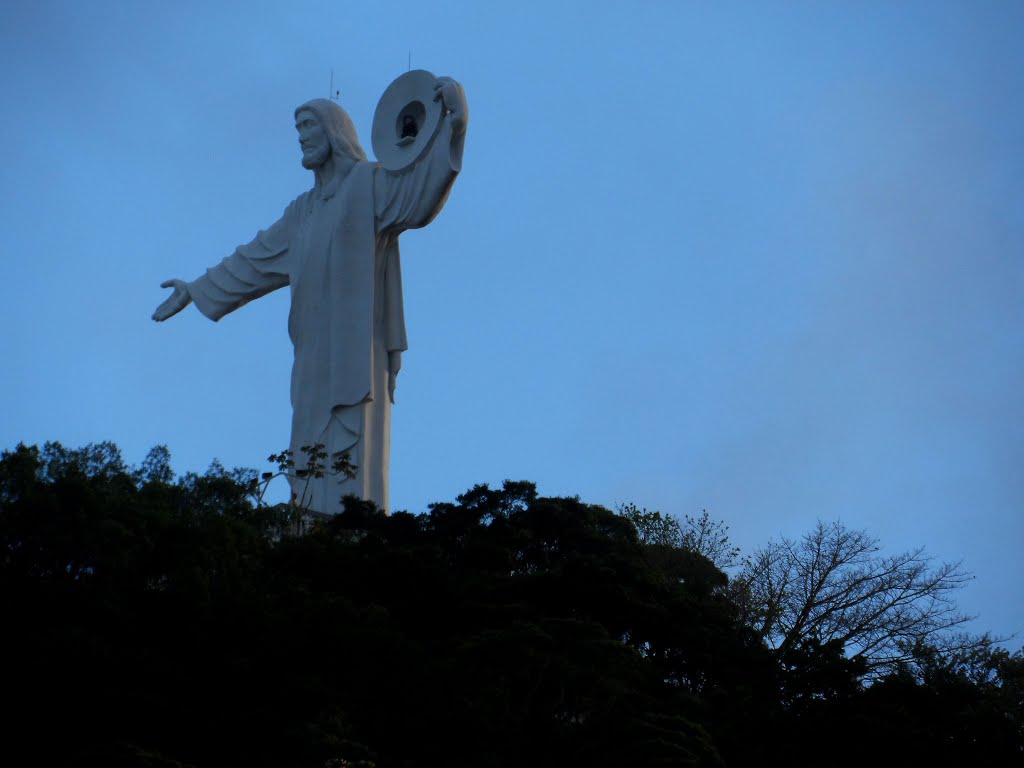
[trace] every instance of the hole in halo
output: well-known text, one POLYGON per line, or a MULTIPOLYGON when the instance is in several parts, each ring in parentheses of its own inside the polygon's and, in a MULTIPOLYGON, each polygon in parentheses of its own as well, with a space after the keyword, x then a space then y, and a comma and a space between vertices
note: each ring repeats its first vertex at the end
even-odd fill
POLYGON ((426 109, 420 101, 413 101, 406 105, 399 113, 396 119, 395 130, 398 143, 403 146, 414 141, 424 123, 426 116, 426 109))

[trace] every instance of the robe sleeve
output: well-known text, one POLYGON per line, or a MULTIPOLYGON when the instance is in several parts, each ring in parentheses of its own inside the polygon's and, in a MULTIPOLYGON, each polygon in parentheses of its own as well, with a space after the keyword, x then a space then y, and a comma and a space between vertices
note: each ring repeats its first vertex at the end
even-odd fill
POLYGON ((206 316, 215 321, 252 300, 289 284, 289 245, 298 201, 293 201, 286 209, 281 218, 267 229, 259 231, 252 241, 239 247, 229 256, 188 285, 189 292, 198 309, 206 316))
POLYGON ((461 169, 465 132, 453 135, 450 116, 445 116, 429 150, 415 165, 400 172, 394 172, 378 167, 375 174, 374 187, 376 226, 377 232, 396 236, 406 229, 423 227, 430 223, 444 205, 456 177, 461 169))

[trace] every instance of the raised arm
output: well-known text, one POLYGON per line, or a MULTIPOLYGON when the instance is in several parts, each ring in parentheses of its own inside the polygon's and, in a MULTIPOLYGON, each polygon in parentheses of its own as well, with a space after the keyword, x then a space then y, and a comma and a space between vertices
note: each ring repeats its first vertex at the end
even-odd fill
POLYGON ((435 99, 442 101, 445 112, 439 129, 427 154, 411 168, 395 173, 378 167, 375 178, 375 200, 378 232, 388 231, 396 234, 406 229, 422 227, 431 222, 445 203, 453 183, 461 168, 465 135, 468 122, 468 107, 463 87, 450 77, 440 77, 435 84, 435 99))

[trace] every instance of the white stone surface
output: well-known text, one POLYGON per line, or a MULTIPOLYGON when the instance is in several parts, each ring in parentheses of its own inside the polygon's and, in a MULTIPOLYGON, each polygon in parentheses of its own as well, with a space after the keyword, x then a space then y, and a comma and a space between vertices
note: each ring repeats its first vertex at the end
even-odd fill
POLYGON ((355 478, 292 479, 292 491, 308 509, 323 513, 339 512, 342 495, 355 494, 388 509, 390 412, 406 342, 398 239, 404 230, 428 225, 443 205, 460 170, 468 110, 463 89, 455 81, 418 70, 399 77, 383 96, 377 114, 390 121, 391 145, 397 148, 387 164, 367 161, 348 113, 332 100, 314 99, 295 111, 303 165, 314 172, 314 187, 291 202, 278 220, 192 283, 172 278, 161 285, 174 290, 152 315, 155 321, 164 321, 194 301, 199 311, 215 321, 252 300, 285 286, 291 287, 289 334, 295 349, 291 383, 292 421, 291 447, 301 468, 302 446, 324 443, 330 457, 347 451, 356 466, 355 478), (415 101, 425 107, 413 141, 400 144, 402 111, 415 101))
POLYGON ((427 150, 440 127, 444 113, 443 104, 434 88, 438 78, 424 70, 413 70, 400 76, 389 85, 382 96, 375 111, 371 135, 372 146, 377 159, 386 170, 401 171, 417 162, 427 150), (406 125, 404 118, 414 120, 415 133, 411 136, 403 136, 406 125))

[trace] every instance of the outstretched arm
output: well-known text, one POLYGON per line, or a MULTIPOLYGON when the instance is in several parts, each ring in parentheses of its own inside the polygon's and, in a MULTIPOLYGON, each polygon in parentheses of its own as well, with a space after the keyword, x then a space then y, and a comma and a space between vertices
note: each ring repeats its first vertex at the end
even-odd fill
POLYGON ((262 231, 249 243, 238 247, 234 253, 191 283, 176 279, 165 281, 160 287, 173 288, 172 295, 158 307, 151 318, 156 321, 163 321, 175 315, 194 301, 198 309, 210 319, 217 320, 248 302, 274 290, 289 284, 288 249, 290 226, 294 204, 291 204, 280 219, 266 231, 262 231))

